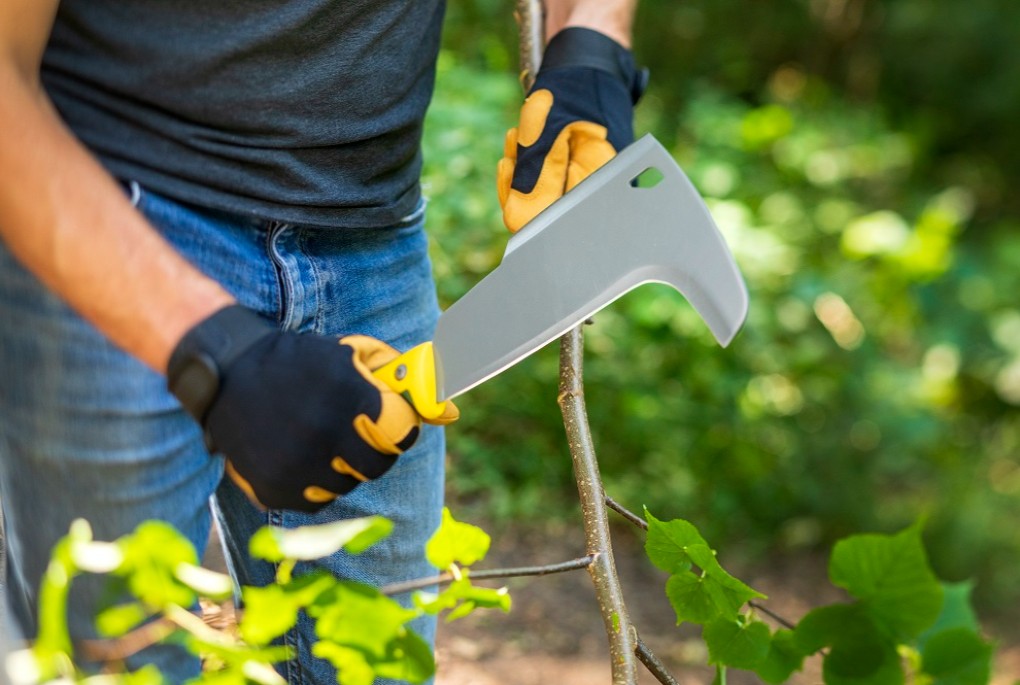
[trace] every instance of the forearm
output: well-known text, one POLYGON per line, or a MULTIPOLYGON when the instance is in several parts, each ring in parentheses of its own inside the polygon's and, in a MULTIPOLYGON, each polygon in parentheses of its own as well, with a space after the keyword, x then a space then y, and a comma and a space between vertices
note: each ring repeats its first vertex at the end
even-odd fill
POLYGON ((36 80, 9 62, 0 62, 0 130, 4 131, 4 142, 0 147, 0 177, 10 180, 0 185, 0 237, 15 256, 55 293, 123 349, 161 373, 176 342, 198 321, 234 300, 223 288, 190 265, 160 236, 132 206, 116 182, 64 126, 36 80))
POLYGON ((596 30, 612 38, 628 49, 631 45, 633 19, 638 0, 545 0, 546 18, 546 36, 549 40, 559 31, 568 27, 578 26, 596 30))

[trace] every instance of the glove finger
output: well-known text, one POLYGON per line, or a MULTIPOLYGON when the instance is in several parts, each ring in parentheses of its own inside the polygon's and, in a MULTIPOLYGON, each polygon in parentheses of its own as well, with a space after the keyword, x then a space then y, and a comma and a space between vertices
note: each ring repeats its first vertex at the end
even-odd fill
POLYGON ((228 460, 225 465, 225 471, 229 478, 242 490, 252 503, 256 505, 259 509, 263 510, 267 509, 266 505, 260 501, 253 487, 250 482, 238 473, 232 463, 228 460))
POLYGON ((504 157, 499 160, 497 167, 497 191, 501 208, 505 205, 510 193, 514 171, 516 167, 518 136, 518 128, 514 127, 508 130, 505 137, 504 152, 504 157))
POLYGON ((330 502, 337 498, 339 494, 318 486, 308 486, 303 490, 303 495, 306 500, 314 505, 321 504, 325 504, 330 502))
POLYGON ((353 425, 357 433, 366 444, 376 451, 385 455, 399 455, 411 447, 416 440, 420 431, 421 419, 411 406, 399 396, 392 392, 383 396, 383 407, 378 422, 363 414, 356 417, 353 425))
POLYGON ((364 335, 349 335, 339 339, 339 344, 350 346, 354 351, 353 362, 357 370, 368 380, 372 379, 371 369, 376 369, 399 356, 400 352, 386 343, 373 337, 364 335))
POLYGON ((588 176, 613 158, 616 154, 616 150, 606 139, 607 132, 605 127, 585 122, 584 123, 572 125, 570 141, 571 152, 565 187, 568 192, 588 176))
MULTIPOLYGON (((512 188, 505 204, 503 213, 504 223, 511 232, 515 232, 524 226, 565 192, 567 170, 570 154, 569 140, 570 130, 565 128, 556 138, 548 150, 544 152, 538 177, 530 191, 526 193, 512 188)), ((527 159, 540 152, 532 148, 519 147, 518 170, 525 164, 539 166, 533 160, 527 159)))
POLYGON ((515 167, 515 160, 516 154, 514 158, 506 157, 500 159, 497 165, 497 190, 500 206, 504 207, 510 195, 513 175, 515 167))
POLYGON ((520 122, 518 132, 518 144, 523 147, 530 147, 538 141, 544 131, 548 117, 554 103, 554 95, 547 89, 542 89, 532 92, 526 99, 521 109, 520 122))

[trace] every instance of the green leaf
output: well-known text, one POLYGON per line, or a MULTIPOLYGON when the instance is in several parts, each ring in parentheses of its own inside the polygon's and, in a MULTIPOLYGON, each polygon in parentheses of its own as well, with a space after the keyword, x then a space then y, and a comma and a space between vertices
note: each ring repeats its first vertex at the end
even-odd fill
MULTIPOLYGON (((689 571, 671 576, 666 583, 666 594, 677 615, 678 625, 685 621, 703 624, 717 619, 735 620, 741 607, 752 598, 764 596, 728 574, 713 560, 710 570, 705 570, 701 576, 689 571)), ((699 547, 708 550, 703 546, 695 546, 691 549, 699 547)))
POLYGON ((282 635, 296 624, 301 604, 295 596, 289 595, 282 586, 273 584, 262 588, 245 586, 241 592, 244 603, 244 612, 239 625, 239 631, 242 638, 247 643, 260 646, 266 645, 274 639, 282 635))
POLYGON ((375 671, 362 651, 327 641, 318 641, 312 647, 313 655, 328 661, 338 670, 337 681, 346 685, 372 685, 375 678, 375 671))
POLYGON ((770 632, 767 626, 760 621, 720 620, 705 624, 703 631, 703 638, 709 650, 709 663, 723 665, 730 667, 753 670, 768 654, 770 643, 770 632))
POLYGON ((193 590, 176 579, 175 571, 180 564, 199 565, 198 555, 188 539, 169 524, 161 521, 145 521, 139 525, 133 533, 124 536, 117 541, 123 553, 123 561, 116 574, 125 577, 130 591, 146 605, 152 607, 164 607, 168 605, 189 606, 195 601, 196 596, 193 590))
POLYGON ((895 642, 875 624, 873 618, 861 604, 836 604, 813 610, 802 619, 795 629, 793 642, 803 655, 810 655, 824 648, 830 648, 823 663, 823 673, 827 685, 900 685, 904 678, 895 642))
POLYGON ((233 582, 228 575, 216 572, 194 564, 180 563, 174 570, 174 575, 177 580, 188 587, 201 596, 219 600, 229 599, 233 593, 233 582))
POLYGON ((436 668, 432 647, 413 631, 408 631, 390 643, 390 649, 386 660, 375 665, 375 672, 377 677, 386 678, 413 683, 422 683, 436 673, 436 668))
POLYGON ((658 568, 673 574, 678 574, 691 569, 691 560, 686 551, 689 546, 696 545, 709 546, 694 526, 688 522, 681 519, 676 519, 666 522, 658 520, 645 508, 645 518, 648 524, 648 530, 645 545, 645 551, 649 558, 658 568))
POLYGON ((101 611, 96 618, 96 627, 99 634, 104 637, 109 638, 121 637, 144 621, 149 615, 139 603, 128 603, 107 608, 101 611))
POLYGON ((448 508, 444 507, 441 525, 426 544, 425 553, 429 562, 440 569, 446 569, 455 563, 464 566, 469 566, 483 559, 487 553, 491 542, 490 536, 478 527, 457 521, 451 514, 448 508))
POLYGON ((767 656, 753 669, 767 683, 777 684, 786 682, 792 674, 802 668, 805 655, 801 651, 798 645, 793 631, 782 629, 772 635, 767 656))
POLYGON ((726 606, 724 610, 717 605, 712 593, 706 588, 706 578, 690 572, 670 576, 666 584, 666 594, 677 616, 677 626, 685 621, 702 624, 724 617, 731 607, 726 606))
POLYGON ((965 627, 957 627, 940 632, 930 637, 922 653, 922 671, 933 678, 933 685, 984 685, 990 680, 993 654, 993 646, 981 638, 975 631, 965 627))
POLYGON ((913 639, 934 623, 943 605, 942 587, 932 571, 922 544, 919 525, 915 525, 896 535, 869 534, 852 536, 837 543, 830 559, 829 574, 833 583, 860 599, 877 624, 898 640, 905 641, 913 639))
POLYGON ((974 632, 978 632, 980 628, 978 621, 971 604, 971 595, 973 588, 973 581, 965 581, 958 583, 943 583, 943 605, 940 613, 934 624, 923 633, 917 640, 917 648, 922 651, 928 639, 936 634, 952 628, 966 628, 974 632))
POLYGON ((497 608, 509 613, 511 606, 511 599, 506 588, 493 589, 474 586, 467 577, 452 583, 441 593, 434 595, 419 592, 414 595, 415 605, 432 616, 446 610, 452 610, 446 620, 450 622, 469 614, 477 608, 497 608))
POLYGON ((285 560, 312 560, 327 557, 342 549, 354 554, 359 554, 390 534, 393 526, 392 522, 382 516, 371 516, 291 529, 269 526, 259 529, 251 538, 249 549, 252 556, 272 562, 279 562, 285 560))
POLYGON ((416 610, 404 608, 394 600, 382 594, 375 588, 364 584, 346 581, 340 582, 319 601, 309 607, 308 612, 316 621, 315 631, 320 638, 360 650, 370 657, 381 658, 385 655, 388 642, 404 633, 404 623, 421 614, 416 610))

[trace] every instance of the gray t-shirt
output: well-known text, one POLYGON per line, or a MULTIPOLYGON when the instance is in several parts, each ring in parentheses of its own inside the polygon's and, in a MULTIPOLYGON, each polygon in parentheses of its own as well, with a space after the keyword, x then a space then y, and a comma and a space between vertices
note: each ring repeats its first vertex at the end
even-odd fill
POLYGON ((393 224, 414 210, 419 200, 422 120, 431 96, 445 0, 62 0, 43 62, 42 81, 65 121, 115 175, 181 201, 277 221, 334 227, 373 227, 393 224))

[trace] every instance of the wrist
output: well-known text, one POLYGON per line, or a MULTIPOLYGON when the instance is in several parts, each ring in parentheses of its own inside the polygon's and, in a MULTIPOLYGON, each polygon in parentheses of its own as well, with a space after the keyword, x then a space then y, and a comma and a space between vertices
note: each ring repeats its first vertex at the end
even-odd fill
POLYGON ((562 30, 572 27, 581 27, 597 31, 609 37, 625 48, 631 48, 632 27, 637 0, 546 0, 546 40, 551 40, 562 30))
POLYGON ((257 342, 275 330, 267 321, 252 311, 240 305, 234 304, 220 309, 191 328, 174 347, 167 364, 167 377, 168 389, 176 396, 183 407, 203 426, 210 407, 218 394, 223 375, 234 361, 257 342))
POLYGON ((546 46, 539 74, 547 73, 556 69, 575 67, 589 68, 605 72, 617 78, 629 92, 633 103, 637 103, 647 86, 648 70, 638 68, 630 50, 606 34, 586 27, 570 26, 557 33, 546 46))

